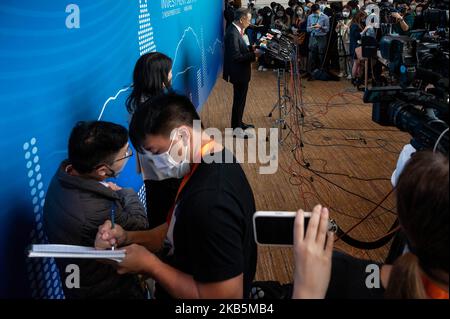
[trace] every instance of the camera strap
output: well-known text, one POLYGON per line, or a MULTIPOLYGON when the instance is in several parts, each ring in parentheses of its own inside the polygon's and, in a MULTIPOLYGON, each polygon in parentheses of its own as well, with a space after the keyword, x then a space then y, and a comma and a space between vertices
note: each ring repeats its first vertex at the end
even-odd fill
POLYGON ((337 240, 341 240, 351 246, 355 248, 367 250, 372 250, 377 249, 385 245, 396 235, 400 228, 398 219, 396 219, 387 234, 373 241, 369 242, 362 241, 354 238, 349 235, 345 232, 339 227, 337 231, 337 240))

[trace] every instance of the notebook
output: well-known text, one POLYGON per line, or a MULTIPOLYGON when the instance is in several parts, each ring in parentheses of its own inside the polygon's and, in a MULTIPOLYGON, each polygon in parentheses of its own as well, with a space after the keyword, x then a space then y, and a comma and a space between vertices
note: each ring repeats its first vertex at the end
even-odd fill
POLYGON ((122 262, 125 257, 125 250, 97 250, 93 247, 89 247, 70 245, 41 244, 40 244, 38 245, 32 245, 31 250, 29 250, 28 257, 31 258, 42 258, 46 257, 61 258, 70 258, 93 259, 109 259, 118 262, 122 262))

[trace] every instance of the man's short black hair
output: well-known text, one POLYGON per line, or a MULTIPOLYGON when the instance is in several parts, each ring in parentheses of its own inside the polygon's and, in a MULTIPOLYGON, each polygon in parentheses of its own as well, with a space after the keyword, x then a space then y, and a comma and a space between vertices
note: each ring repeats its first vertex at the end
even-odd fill
POLYGON ((317 4, 313 4, 311 7, 311 12, 318 12, 316 11, 320 10, 320 6, 317 4))
POLYGON ((87 122, 83 121, 77 123, 71 132, 68 145, 68 158, 74 169, 81 174, 89 173, 99 165, 102 164, 112 165, 114 158, 119 151, 125 146, 128 141, 128 132, 126 128, 120 125, 108 122, 100 121, 87 122))
POLYGON ((240 8, 235 11, 234 20, 236 22, 237 22, 243 17, 247 17, 252 12, 249 9, 245 8, 240 8))
POLYGON ((139 106, 133 115, 130 125, 130 139, 135 149, 140 153, 144 153, 143 144, 147 135, 161 135, 169 137, 173 129, 182 125, 193 127, 193 120, 201 120, 193 104, 187 97, 173 93, 169 93, 154 97, 139 106))

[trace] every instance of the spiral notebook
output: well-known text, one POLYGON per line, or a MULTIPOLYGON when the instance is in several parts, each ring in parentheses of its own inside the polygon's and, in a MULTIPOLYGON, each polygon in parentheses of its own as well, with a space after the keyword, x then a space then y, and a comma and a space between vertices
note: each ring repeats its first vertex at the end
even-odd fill
POLYGON ((72 245, 38 244, 40 245, 32 245, 27 257, 32 258, 43 258, 47 257, 60 258, 69 258, 92 259, 109 259, 118 262, 122 262, 125 257, 125 250, 97 250, 92 247, 78 246, 72 245))

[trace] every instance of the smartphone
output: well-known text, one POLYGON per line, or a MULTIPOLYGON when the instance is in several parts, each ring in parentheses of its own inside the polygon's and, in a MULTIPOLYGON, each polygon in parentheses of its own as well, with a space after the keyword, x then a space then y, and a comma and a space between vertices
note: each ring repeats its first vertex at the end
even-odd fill
MULTIPOLYGON (((253 222, 255 242, 259 245, 268 246, 292 246, 294 241, 293 235, 294 229, 294 223, 297 212, 267 211, 257 211, 253 217, 253 222)), ((329 231, 337 232, 337 225, 333 220, 329 220, 329 231)), ((304 226, 306 231, 311 216, 310 212, 304 212, 305 220, 304 226)))

